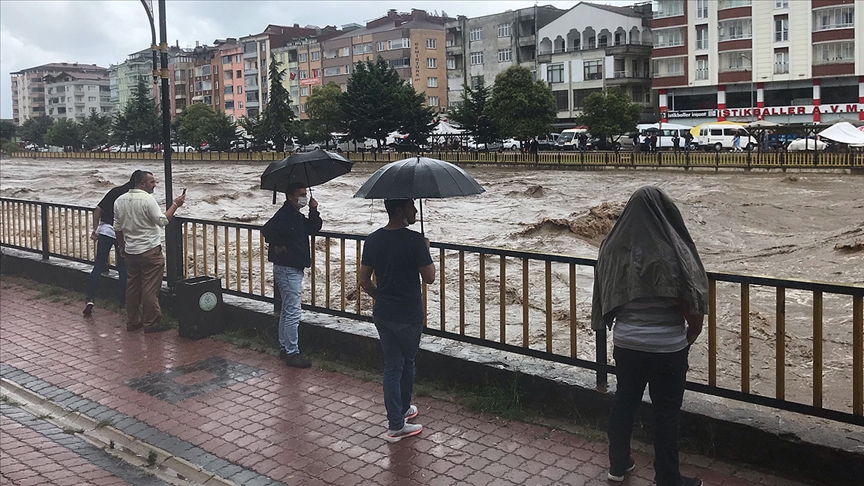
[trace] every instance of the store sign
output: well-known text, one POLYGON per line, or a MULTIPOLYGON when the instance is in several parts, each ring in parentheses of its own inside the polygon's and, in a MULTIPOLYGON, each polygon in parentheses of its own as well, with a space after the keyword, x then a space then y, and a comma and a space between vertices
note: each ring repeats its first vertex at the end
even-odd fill
POLYGON ((414 81, 418 83, 421 79, 420 68, 421 70, 421 63, 419 46, 419 42, 414 42, 414 81))
POLYGON ((671 119, 674 118, 679 119, 694 118, 717 117, 717 110, 711 109, 709 110, 679 111, 666 111, 667 118, 671 119))
POLYGON ((321 84, 321 78, 319 77, 317 78, 309 78, 301 79, 299 84, 302 86, 316 85, 321 84))
POLYGON ((725 118, 732 117, 742 117, 746 118, 772 116, 805 115, 810 115, 814 113, 827 114, 834 113, 838 114, 857 113, 864 111, 864 104, 853 103, 849 104, 829 104, 816 106, 811 105, 753 108, 734 108, 718 110, 713 109, 705 110, 667 111, 666 115, 668 119, 705 118, 721 116, 725 118))

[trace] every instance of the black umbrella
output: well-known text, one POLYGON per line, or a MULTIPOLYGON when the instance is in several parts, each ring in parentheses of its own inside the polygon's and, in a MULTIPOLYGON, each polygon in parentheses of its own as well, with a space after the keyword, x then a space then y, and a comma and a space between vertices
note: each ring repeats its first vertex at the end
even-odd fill
POLYGON ((339 176, 348 173, 351 169, 353 162, 338 154, 318 149, 305 153, 296 153, 280 161, 271 163, 261 176, 261 183, 260 188, 274 191, 274 203, 275 201, 275 192, 287 193, 292 185, 301 185, 306 188, 322 184, 339 176))
POLYGON ((354 197, 369 199, 420 199, 421 231, 423 231, 422 206, 422 198, 447 198, 480 194, 485 191, 473 177, 457 166, 441 160, 418 156, 394 162, 381 167, 363 184, 354 197))

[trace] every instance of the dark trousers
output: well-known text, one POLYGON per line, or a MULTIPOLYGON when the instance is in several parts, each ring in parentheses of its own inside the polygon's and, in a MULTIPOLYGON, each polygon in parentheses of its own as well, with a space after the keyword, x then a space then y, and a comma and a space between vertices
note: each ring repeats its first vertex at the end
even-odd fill
POLYGON ((614 470, 625 470, 629 464, 631 436, 637 410, 641 401, 647 383, 652 404, 652 440, 655 454, 654 463, 656 486, 680 486, 682 480, 679 469, 678 452, 679 418, 688 366, 689 347, 674 353, 650 353, 615 347, 613 354, 616 367, 617 389, 608 425, 609 451, 610 466, 614 470))
POLYGON ((415 357, 418 351, 422 332, 422 324, 407 324, 373 318, 380 337, 384 360, 383 384, 384 400, 389 430, 400 430, 404 425, 404 415, 408 410, 411 404, 415 373, 415 357))
POLYGON ((108 260, 111 249, 115 247, 115 252, 117 268, 119 275, 118 299, 122 306, 125 302, 125 292, 127 276, 124 259, 119 255, 116 239, 105 235, 99 234, 98 236, 94 266, 88 279, 86 295, 86 302, 94 302, 96 297, 100 281, 101 275, 108 267, 108 260))

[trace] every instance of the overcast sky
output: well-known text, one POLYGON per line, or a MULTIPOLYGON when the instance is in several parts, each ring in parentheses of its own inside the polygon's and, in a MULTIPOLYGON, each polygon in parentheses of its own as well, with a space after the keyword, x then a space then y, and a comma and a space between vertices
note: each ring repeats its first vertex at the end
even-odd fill
MULTIPOLYGON (((145 11, 139 0, 65 1, 31 0, 0 0, 0 118, 11 118, 11 72, 53 62, 73 62, 95 64, 103 67, 122 62, 128 54, 149 47, 151 36, 145 11)), ((260 32, 269 24, 326 26, 365 22, 383 16, 391 7, 403 12, 414 8, 447 13, 451 17, 462 15, 472 17, 535 5, 530 1, 510 0, 410 1, 311 1, 205 0, 167 0, 166 12, 169 44, 179 43, 181 47, 194 46, 197 40, 206 45, 218 38, 239 37, 260 32)), ((578 1, 539 1, 543 5, 549 4, 568 10, 578 1)), ((636 3, 625 0, 602 0, 595 2, 621 5, 636 3)))

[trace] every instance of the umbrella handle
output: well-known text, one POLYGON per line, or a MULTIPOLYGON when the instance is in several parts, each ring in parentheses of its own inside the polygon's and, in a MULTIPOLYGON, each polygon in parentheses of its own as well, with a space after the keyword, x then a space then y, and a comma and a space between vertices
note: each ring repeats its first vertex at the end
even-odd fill
POLYGON ((421 231, 421 235, 425 236, 424 224, 423 219, 423 208, 422 197, 420 200, 420 213, 421 231))

